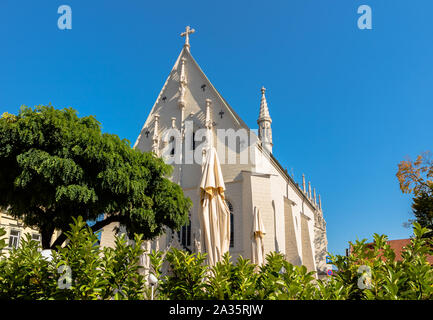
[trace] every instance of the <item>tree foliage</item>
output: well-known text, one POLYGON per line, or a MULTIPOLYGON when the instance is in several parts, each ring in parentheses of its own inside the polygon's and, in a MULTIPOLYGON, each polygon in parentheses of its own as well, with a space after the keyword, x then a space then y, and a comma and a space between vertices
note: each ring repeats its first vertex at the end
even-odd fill
MULTIPOLYGON (((63 240, 73 217, 81 216, 86 220, 94 220, 104 212, 106 218, 93 226, 94 231, 114 221, 125 225, 130 235, 135 233, 143 234, 145 238, 152 238, 163 233, 165 227, 177 229, 186 223, 191 201, 185 197, 180 186, 168 180, 173 168, 165 164, 162 159, 155 157, 153 153, 142 152, 131 148, 127 140, 122 140, 116 135, 101 132, 100 123, 92 116, 78 117, 76 111, 71 108, 58 110, 51 106, 39 106, 34 108, 22 107, 17 115, 4 114, 0 120, 0 207, 16 218, 20 219, 27 225, 41 230, 44 249, 50 246, 50 239, 55 229, 62 230, 63 234, 59 240, 63 240)), ((63 241, 53 243, 54 247, 63 241)))
POLYGON ((396 175, 399 181, 401 191, 404 193, 413 193, 415 197, 417 197, 424 193, 425 194, 432 194, 433 190, 433 162, 431 159, 431 155, 429 152, 425 152, 417 157, 415 161, 410 160, 405 160, 400 162, 398 166, 398 171, 396 175))
MULTIPOLYGON (((413 212, 415 216, 417 222, 421 225, 430 229, 433 230, 433 195, 426 193, 422 193, 413 199, 413 205, 412 203, 413 212)), ((433 231, 431 231, 427 233, 426 232, 425 237, 433 238, 433 231)))

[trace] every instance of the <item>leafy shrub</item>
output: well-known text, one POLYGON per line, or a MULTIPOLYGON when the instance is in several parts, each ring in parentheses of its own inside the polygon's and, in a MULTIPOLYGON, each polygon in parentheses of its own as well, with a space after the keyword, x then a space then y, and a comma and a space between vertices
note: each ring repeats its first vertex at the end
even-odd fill
POLYGON ((405 247, 402 253, 402 261, 395 261, 395 253, 386 242, 388 237, 382 235, 374 234, 374 244, 372 249, 368 248, 365 240, 357 241, 353 246, 352 253, 349 257, 335 256, 332 259, 339 271, 336 273, 335 280, 349 287, 350 285, 349 299, 384 299, 388 300, 401 299, 433 299, 433 268, 427 261, 427 255, 432 255, 432 241, 423 236, 431 230, 421 227, 418 223, 414 223, 414 237, 409 245, 405 247), (358 270, 361 265, 370 267, 371 275, 370 288, 360 289, 358 284, 360 276, 358 270))
POLYGON ((13 249, 10 253, 9 258, 0 260, 0 299, 42 299, 46 297, 54 296, 56 289, 58 275, 54 280, 55 272, 55 267, 42 257, 38 249, 38 243, 32 240, 29 234, 22 241, 22 249, 13 249))
POLYGON ((159 292, 166 297, 173 299, 177 299, 188 300, 205 298, 205 278, 208 267, 204 263, 206 258, 205 255, 200 254, 189 254, 185 251, 173 249, 166 254, 166 259, 170 266, 167 275, 163 277, 164 281, 160 285, 159 292))
POLYGON ((240 256, 236 263, 231 262, 228 254, 224 255, 222 261, 211 267, 204 264, 205 256, 200 254, 192 254, 174 249, 167 253, 166 261, 169 265, 169 274, 163 276, 161 272, 163 261, 162 254, 154 253, 151 259, 154 269, 159 271, 154 273, 159 279, 159 299, 215 299, 226 300, 249 299, 319 300, 368 299, 424 299, 433 299, 433 268, 427 261, 427 256, 433 254, 431 240, 424 237, 429 230, 414 223, 414 237, 402 253, 402 261, 396 261, 394 252, 387 243, 387 236, 375 234, 372 247, 368 246, 365 240, 353 242, 351 256, 330 255, 337 270, 334 275, 323 279, 316 279, 314 272, 308 272, 305 266, 295 266, 286 261, 283 255, 274 252, 268 253, 264 266, 258 267, 240 256))
POLYGON ((71 226, 71 231, 67 233, 68 243, 64 248, 59 247, 57 252, 53 251, 51 260, 43 257, 37 242, 31 240, 29 234, 24 240, 20 248, 11 250, 9 257, 0 260, 0 299, 78 299, 82 300, 95 299, 145 299, 144 288, 144 278, 138 264, 140 257, 143 253, 141 247, 143 242, 140 236, 136 236, 134 245, 128 245, 124 237, 117 237, 114 248, 107 248, 101 249, 97 244, 97 237, 86 224, 80 216, 71 226), (68 269, 71 273, 68 278, 68 269), (58 284, 62 282, 63 286, 58 284))
MULTIPOLYGON (((283 255, 273 252, 266 255, 265 264, 260 267, 241 257, 234 263, 228 253, 214 266, 206 265, 206 255, 172 249, 168 252, 154 251, 150 254, 151 272, 159 281, 153 290, 155 299, 189 300, 196 299, 228 300, 249 299, 291 300, 396 299, 433 299, 433 268, 427 261, 427 256, 432 254, 433 243, 424 236, 429 230, 414 223, 414 237, 403 252, 401 261, 396 261, 394 252, 386 242, 388 237, 375 234, 373 246, 368 246, 365 239, 352 244, 351 256, 330 256, 337 269, 334 276, 318 280, 313 272, 308 272, 305 266, 295 266, 286 261, 283 255)), ((21 248, 12 250, 8 258, 0 257, 0 299, 149 299, 152 293, 139 264, 143 241, 139 235, 131 246, 123 237, 116 237, 115 248, 100 248, 97 244, 97 237, 82 219, 78 217, 71 226, 66 246, 53 253, 52 261, 41 256, 39 245, 28 237, 23 241, 21 248), (67 289, 63 284, 68 283, 68 274, 60 274, 63 265, 70 268, 70 284, 67 289)), ((0 249, 5 248, 5 241, 0 239, 0 249)), ((5 234, 0 228, 0 237, 5 234)))

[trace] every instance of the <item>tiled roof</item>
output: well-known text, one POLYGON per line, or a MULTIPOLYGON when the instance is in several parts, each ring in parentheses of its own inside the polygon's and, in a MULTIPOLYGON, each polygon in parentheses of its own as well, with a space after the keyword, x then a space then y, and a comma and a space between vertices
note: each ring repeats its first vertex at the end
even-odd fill
MULTIPOLYGON (((401 253, 405 250, 403 250, 405 246, 409 245, 411 242, 411 238, 407 239, 391 240, 387 241, 387 244, 389 244, 391 248, 394 252, 396 256, 395 259, 397 261, 402 261, 402 258, 401 253)), ((432 265, 433 265, 433 256, 429 255, 426 260, 432 265)), ((374 243, 369 243, 368 245, 367 243, 367 247, 373 249, 374 243)), ((352 248, 350 248, 350 252, 352 252, 352 248)))
MULTIPOLYGON (((410 244, 411 240, 412 239, 400 239, 398 240, 393 240, 387 241, 387 242, 396 254, 396 259, 397 261, 401 261, 402 259, 401 254, 403 250, 404 247, 410 244)), ((431 255, 427 257, 427 261, 431 264, 433 265, 433 255, 432 257, 431 255)))

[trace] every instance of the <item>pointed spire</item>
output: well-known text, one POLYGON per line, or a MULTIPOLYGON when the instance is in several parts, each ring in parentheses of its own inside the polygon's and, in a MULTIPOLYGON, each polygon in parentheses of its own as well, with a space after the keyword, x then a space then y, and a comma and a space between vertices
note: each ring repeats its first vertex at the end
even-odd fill
POLYGON ((319 193, 319 209, 321 210, 322 209, 321 200, 321 196, 319 193))
POLYGON ((306 193, 306 189, 305 176, 306 175, 302 174, 302 178, 303 188, 303 192, 306 193))
POLYGON ((316 197, 316 191, 314 187, 313 191, 314 195, 314 203, 317 204, 316 197))
POLYGON ((311 184, 309 180, 308 185, 308 191, 309 199, 313 198, 312 197, 311 188, 311 184))
POLYGON ((272 121, 270 116, 265 94, 266 89, 263 87, 261 88, 262 98, 261 96, 260 110, 259 117, 257 121, 259 128, 259 137, 262 143, 262 145, 267 152, 272 153, 272 149, 273 145, 272 140, 272 132, 271 125, 272 121))
POLYGON ((260 112, 258 121, 266 120, 272 122, 269 112, 269 111, 265 94, 266 88, 262 87, 261 90, 262 95, 261 100, 260 108, 260 112))

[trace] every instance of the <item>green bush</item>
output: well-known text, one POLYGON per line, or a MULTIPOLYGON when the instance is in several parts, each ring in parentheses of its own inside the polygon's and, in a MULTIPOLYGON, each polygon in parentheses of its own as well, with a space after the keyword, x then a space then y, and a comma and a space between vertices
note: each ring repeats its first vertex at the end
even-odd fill
MULTIPOLYGON (((314 272, 308 272, 305 266, 295 266, 286 261, 283 255, 273 252, 268 254, 264 265, 260 267, 241 257, 234 263, 228 253, 213 267, 206 265, 206 255, 190 253, 175 249, 166 252, 154 251, 150 254, 151 272, 159 281, 154 289, 154 299, 187 300, 197 299, 208 300, 244 300, 253 299, 287 300, 400 299, 433 299, 433 268, 427 261, 427 255, 432 255, 432 241, 423 237, 429 230, 415 223, 413 238, 402 254, 402 261, 395 261, 395 254, 387 243, 387 237, 375 234, 373 246, 367 246, 366 239, 352 244, 351 256, 330 256, 338 271, 324 279, 316 279, 314 272)), ((151 292, 139 264, 143 241, 140 236, 136 236, 133 245, 129 244, 124 237, 116 237, 115 248, 100 248, 97 244, 97 238, 82 219, 78 217, 71 226, 66 246, 53 253, 52 260, 48 260, 41 255, 38 244, 27 237, 20 248, 11 251, 9 257, 0 256, 0 299, 150 299, 151 292)), ((5 241, 0 239, 0 249, 5 248, 5 241)), ((5 233, 0 228, 0 238, 5 233)))
POLYGON ((350 256, 331 255, 331 259, 337 270, 334 275, 323 279, 317 279, 313 272, 307 272, 306 266, 295 266, 286 261, 283 255, 274 252, 268 253, 264 266, 258 267, 240 256, 236 263, 231 262, 228 253, 213 267, 205 266, 205 255, 193 254, 174 249, 168 252, 165 260, 169 266, 167 275, 162 275, 163 256, 161 252, 154 252, 151 257, 155 275, 159 280, 157 293, 160 299, 204 299, 235 300, 240 299, 303 300, 384 299, 388 300, 395 299, 433 299, 433 268, 427 261, 427 256, 433 254, 433 242, 423 236, 430 230, 414 223, 414 236, 410 244, 403 250, 402 261, 395 261, 395 253, 386 242, 388 237, 375 234, 372 248, 368 247, 365 239, 352 244, 352 252, 350 256))
POLYGON ((8 258, 3 257, 0 261, 0 299, 74 299, 78 300, 99 299, 145 299, 144 278, 139 269, 138 262, 143 252, 141 248, 143 242, 140 236, 135 237, 134 245, 128 245, 124 237, 117 237, 115 247, 101 249, 97 244, 97 237, 86 224, 80 216, 71 226, 71 231, 67 233, 67 245, 53 252, 51 262, 42 256, 38 242, 32 241, 28 235, 22 243, 20 248, 12 250, 8 258))
POLYGON ((38 250, 38 243, 32 241, 30 235, 26 235, 22 242, 22 249, 13 249, 10 253, 9 258, 0 260, 0 299, 42 299, 45 297, 54 297, 57 283, 53 277, 56 271, 54 265, 44 259, 38 250))
POLYGON ((352 253, 349 257, 335 256, 332 257, 334 263, 339 271, 335 276, 335 281, 350 287, 348 299, 384 299, 388 300, 401 299, 433 299, 433 268, 427 261, 427 255, 433 255, 433 241, 423 236, 431 230, 421 227, 419 223, 414 223, 414 236, 409 245, 405 247, 402 253, 402 261, 395 261, 395 253, 386 242, 387 236, 375 234, 373 248, 371 249, 367 247, 366 240, 358 241, 352 245, 352 253), (370 288, 360 289, 358 283, 361 275, 358 270, 361 265, 370 267, 371 275, 370 288))

